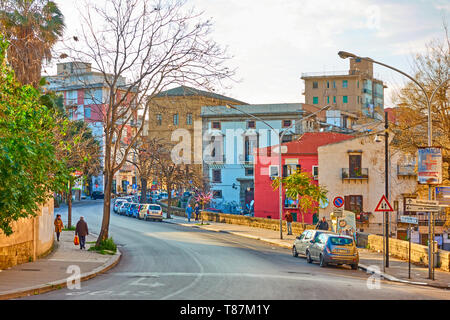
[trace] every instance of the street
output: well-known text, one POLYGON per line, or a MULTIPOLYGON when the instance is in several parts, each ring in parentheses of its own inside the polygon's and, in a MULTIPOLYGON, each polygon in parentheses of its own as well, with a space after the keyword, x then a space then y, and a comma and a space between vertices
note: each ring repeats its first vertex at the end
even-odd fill
MULTIPOLYGON (((165 222, 143 221, 111 213, 110 234, 123 254, 122 260, 115 268, 90 280, 81 283, 81 289, 63 289, 40 295, 28 297, 23 299, 61 299, 65 300, 94 299, 154 299, 219 300, 266 299, 282 300, 287 299, 301 300, 311 299, 449 299, 450 295, 444 290, 381 281, 379 289, 370 289, 367 284, 369 275, 360 270, 352 271, 349 266, 320 268, 317 264, 308 264, 304 258, 292 258, 290 250, 270 245, 260 241, 227 234, 195 229, 165 222)), ((82 214, 89 225, 90 232, 98 233, 102 215, 102 200, 88 200, 73 206, 73 220, 75 224, 82 214)), ((64 222, 67 218, 67 211, 58 209, 54 211, 62 214, 64 222)))

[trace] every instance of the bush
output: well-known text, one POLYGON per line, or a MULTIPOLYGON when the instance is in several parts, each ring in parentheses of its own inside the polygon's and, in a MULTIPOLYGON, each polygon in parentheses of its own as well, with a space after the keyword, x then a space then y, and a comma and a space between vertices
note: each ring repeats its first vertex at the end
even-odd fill
POLYGON ((93 246, 89 248, 89 251, 96 251, 102 254, 113 254, 117 251, 117 247, 112 238, 107 238, 109 239, 103 240, 101 241, 100 246, 93 246))

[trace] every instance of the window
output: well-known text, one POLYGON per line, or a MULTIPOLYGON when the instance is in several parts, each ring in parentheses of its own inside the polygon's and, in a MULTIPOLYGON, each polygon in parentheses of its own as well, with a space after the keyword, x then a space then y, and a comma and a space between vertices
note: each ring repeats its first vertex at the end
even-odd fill
POLYGON ((212 177, 213 183, 220 183, 222 182, 221 177, 221 170, 219 169, 213 169, 212 172, 212 177))
POLYGON ((361 176, 361 160, 362 156, 360 155, 349 155, 349 174, 350 178, 356 178, 361 176))
POLYGON ((293 137, 291 136, 293 135, 284 135, 282 139, 282 143, 291 142, 293 137))
POLYGON ((179 116, 178 114, 174 114, 173 117, 173 123, 174 125, 178 125, 179 121, 179 116))
POLYGON ((221 125, 220 122, 212 122, 211 127, 214 129, 221 129, 221 125))
POLYGON ((313 232, 311 231, 307 231, 305 235, 305 240, 309 240, 312 239, 313 235, 313 232))
POLYGON ((344 202, 345 206, 344 209, 352 212, 357 213, 363 212, 363 196, 361 195, 352 195, 348 196, 345 196, 344 202))
POLYGON ((328 80, 327 83, 327 88, 330 88, 330 84, 328 80))
POLYGON ((344 88, 348 88, 348 80, 343 80, 342 83, 342 87, 344 88))
POLYGON ((336 83, 337 82, 333 81, 333 88, 336 89, 336 83))
POLYGON ((162 116, 161 114, 157 114, 156 117, 156 122, 158 126, 161 126, 162 124, 162 116))
POLYGON ((353 244, 353 240, 348 238, 341 237, 337 237, 333 236, 334 237, 330 237, 330 241, 332 245, 336 245, 351 246, 353 244))
POLYGON ((359 79, 357 82, 357 88, 359 88, 359 79))
POLYGON ((333 99, 333 103, 336 103, 336 96, 334 96, 333 99))
POLYGON ((88 119, 92 118, 91 117, 91 108, 89 107, 85 107, 84 110, 84 117, 88 119))
POLYGON ((186 118, 186 124, 188 125, 192 125, 192 113, 187 113, 186 118))
POLYGON ((318 82, 314 81, 313 84, 313 89, 317 89, 318 87, 318 82))
POLYGON ((343 103, 348 103, 348 96, 343 96, 343 103))
POLYGON ((313 97, 313 104, 318 104, 319 102, 318 97, 313 97))
POLYGON ((256 128, 256 126, 255 121, 247 121, 247 126, 248 130, 250 128, 256 128))
POLYGON ((319 167, 317 166, 313 166, 312 169, 312 173, 315 180, 319 179, 318 178, 318 175, 319 167))
POLYGON ((297 171, 297 170, 301 171, 301 165, 291 164, 287 164, 289 165, 283 165, 283 177, 287 177, 291 175, 297 171))
POLYGON ((328 105, 330 102, 330 98, 331 97, 327 96, 327 101, 328 105))
POLYGON ((279 169, 278 165, 271 165, 269 168, 269 174, 271 178, 274 177, 278 177, 278 167, 279 169))
POLYGON ((254 174, 254 169, 252 168, 246 168, 245 171, 245 175, 248 176, 253 176, 254 174))
POLYGON ((282 123, 283 128, 287 128, 291 126, 292 122, 291 120, 283 120, 283 125, 282 123))
POLYGON ((244 161, 247 162, 253 162, 254 158, 254 156, 253 154, 255 150, 258 146, 258 137, 255 135, 251 135, 253 136, 245 136, 244 141, 244 157, 245 155, 244 161))
POLYGON ((213 190, 213 198, 220 198, 224 197, 222 195, 222 190, 213 190))

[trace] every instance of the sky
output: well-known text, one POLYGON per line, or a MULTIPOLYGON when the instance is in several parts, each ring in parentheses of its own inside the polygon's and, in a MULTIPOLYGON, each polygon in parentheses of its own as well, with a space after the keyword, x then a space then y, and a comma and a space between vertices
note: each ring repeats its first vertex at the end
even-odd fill
MULTIPOLYGON (((415 54, 424 52, 429 41, 444 38, 443 18, 450 22, 450 1, 446 0, 290 0, 186 0, 186 6, 193 6, 207 18, 211 18, 213 23, 213 39, 222 46, 226 46, 229 54, 233 56, 229 63, 230 67, 237 68, 236 82, 226 83, 226 88, 217 88, 217 92, 248 103, 277 103, 304 102, 302 72, 348 71, 349 61, 340 59, 336 52, 343 50, 376 60, 395 67, 410 74, 413 72, 412 63, 415 54)), ((393 107, 391 97, 394 91, 402 86, 406 81, 404 77, 390 70, 380 66, 374 66, 375 77, 384 81, 388 88, 385 92, 385 107, 393 107)), ((56 0, 66 19, 66 38, 79 23, 77 10, 74 1, 56 0)), ((56 74, 56 68, 48 73, 56 74)))

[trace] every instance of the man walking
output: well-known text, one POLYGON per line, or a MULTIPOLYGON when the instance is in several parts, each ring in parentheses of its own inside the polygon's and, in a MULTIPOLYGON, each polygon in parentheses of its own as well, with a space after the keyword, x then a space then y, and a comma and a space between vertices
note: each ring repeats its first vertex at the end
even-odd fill
POLYGON ((292 225, 293 219, 292 215, 289 211, 285 214, 285 218, 287 227, 287 235, 292 235, 292 225))
POLYGON ((86 237, 89 233, 88 232, 88 228, 87 224, 84 220, 84 218, 82 215, 76 226, 75 235, 79 235, 80 249, 86 249, 85 246, 86 237))
POLYGON ((193 209, 189 203, 186 209, 186 212, 188 220, 188 222, 190 222, 192 211, 193 213, 193 209))
POLYGON ((320 220, 316 226, 316 229, 321 230, 327 230, 329 229, 329 225, 328 224, 325 217, 323 217, 322 220, 320 220))
POLYGON ((198 203, 196 203, 194 208, 194 212, 196 216, 195 217, 195 221, 198 221, 199 220, 200 208, 198 203))
POLYGON ((54 219, 55 231, 57 236, 57 240, 59 243, 60 234, 62 231, 64 225, 63 224, 63 220, 62 222, 61 215, 59 214, 57 214, 57 216, 55 220, 54 219))

